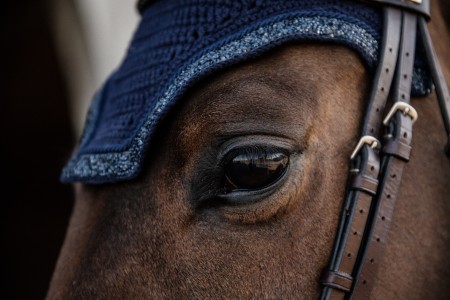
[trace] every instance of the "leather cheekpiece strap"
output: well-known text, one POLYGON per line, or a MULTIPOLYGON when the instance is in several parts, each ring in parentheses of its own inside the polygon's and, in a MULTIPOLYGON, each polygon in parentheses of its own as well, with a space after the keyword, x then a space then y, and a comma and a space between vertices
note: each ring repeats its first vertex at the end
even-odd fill
POLYGON ((404 167, 409 160, 411 151, 413 124, 417 118, 417 111, 409 104, 416 44, 417 26, 420 30, 421 41, 426 51, 428 62, 436 88, 436 92, 447 133, 449 138, 445 152, 450 158, 450 96, 446 83, 431 42, 425 19, 429 20, 429 0, 370 0, 370 2, 384 5, 385 19, 381 54, 363 125, 361 141, 377 140, 381 126, 380 116, 384 111, 389 94, 394 104, 383 123, 385 125, 384 146, 381 153, 381 164, 378 158, 378 153, 367 145, 356 155, 352 154, 352 166, 342 214, 330 264, 322 279, 324 287, 321 299, 366 299, 370 298, 387 243, 390 226, 394 212, 404 167), (376 166, 377 176, 367 171, 369 165, 376 166), (394 70, 396 75, 393 81, 394 70))
MULTIPOLYGON (((354 288, 351 295, 356 299, 366 299, 370 297, 373 288, 380 263, 381 263, 388 237, 404 167, 409 158, 409 154, 411 150, 413 117, 401 111, 396 111, 395 115, 387 125, 387 141, 382 152, 383 158, 380 183, 377 200, 372 215, 371 226, 367 234, 367 243, 365 248, 361 253, 361 262, 355 276, 354 288)), ((414 60, 417 19, 417 15, 404 11, 402 19, 402 32, 398 66, 397 67, 393 95, 394 102, 402 102, 406 104, 410 103, 410 93, 414 60)))
MULTIPOLYGON (((364 246, 369 215, 378 186, 378 181, 380 162, 378 151, 366 144, 353 160, 343 209, 330 264, 324 274, 347 274, 354 279, 353 275, 358 268, 359 254, 364 246)), ((383 38, 380 60, 375 76, 372 91, 370 95, 369 102, 362 131, 362 136, 378 137, 384 111, 393 79, 396 65, 400 39, 401 17, 400 10, 392 7, 388 7, 383 10, 385 11, 383 38)), ((341 288, 341 284, 337 284, 335 275, 332 281, 330 276, 322 292, 321 299, 345 299, 349 292, 341 288)))
POLYGON ((417 15, 410 11, 402 11, 389 5, 385 9, 385 21, 383 46, 380 62, 376 75, 363 130, 363 135, 378 134, 381 126, 381 115, 384 110, 392 84, 392 97, 395 104, 385 121, 387 133, 382 153, 383 159, 378 177, 367 173, 368 162, 380 166, 372 149, 367 146, 358 158, 363 162, 358 168, 351 167, 359 172, 350 176, 349 187, 344 204, 344 208, 329 270, 325 272, 323 282, 325 286, 321 299, 362 299, 369 298, 372 291, 378 268, 383 256, 390 225, 394 210, 404 166, 410 157, 412 136, 412 125, 418 115, 408 113, 415 109, 409 106, 414 59, 417 22, 417 15), (352 288, 348 291, 342 287, 347 285, 352 278, 352 288), (336 274, 346 274, 346 281, 336 274), (367 160, 367 155, 374 156, 367 160), (379 177, 381 181, 378 186, 379 177))

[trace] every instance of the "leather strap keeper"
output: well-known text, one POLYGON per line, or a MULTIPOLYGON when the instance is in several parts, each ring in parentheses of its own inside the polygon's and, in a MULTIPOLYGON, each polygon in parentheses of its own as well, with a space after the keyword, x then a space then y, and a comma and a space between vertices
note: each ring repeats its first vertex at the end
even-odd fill
POLYGON ((385 144, 383 150, 384 153, 396 156, 398 158, 402 159, 407 162, 410 158, 410 155, 412 147, 399 141, 391 139, 390 139, 385 142, 385 144))
POLYGON ((414 12, 419 13, 424 16, 427 20, 430 20, 430 1, 428 0, 415 0, 417 1, 411 0, 363 0, 363 1, 375 3, 383 5, 390 5, 405 9, 410 10, 414 12))
POLYGON ((350 187, 353 189, 356 189, 367 193, 371 195, 375 195, 378 187, 378 180, 374 178, 368 176, 362 175, 355 175, 352 179, 350 183, 350 187))
POLYGON ((326 286, 328 286, 345 292, 349 292, 351 290, 353 282, 353 278, 348 274, 341 272, 336 272, 329 270, 328 270, 323 273, 321 280, 321 283, 326 286))

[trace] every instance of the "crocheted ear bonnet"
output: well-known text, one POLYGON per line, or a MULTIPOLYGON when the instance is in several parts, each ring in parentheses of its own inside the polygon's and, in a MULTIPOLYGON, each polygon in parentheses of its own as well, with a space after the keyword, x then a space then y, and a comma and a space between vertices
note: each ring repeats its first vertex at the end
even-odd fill
MULTIPOLYGON (((326 41, 348 46, 359 54, 371 72, 377 61, 382 23, 381 11, 357 1, 333 0, 186 0, 155 0, 142 10, 142 19, 122 64, 110 77, 95 97, 91 105, 84 132, 78 148, 62 172, 61 180, 65 182, 104 183, 131 179, 138 175, 156 127, 174 104, 182 100, 186 90, 201 79, 216 71, 258 55, 287 42, 296 41, 326 41)), ((413 94, 426 94, 428 86, 424 82, 424 70, 416 65, 413 94)))

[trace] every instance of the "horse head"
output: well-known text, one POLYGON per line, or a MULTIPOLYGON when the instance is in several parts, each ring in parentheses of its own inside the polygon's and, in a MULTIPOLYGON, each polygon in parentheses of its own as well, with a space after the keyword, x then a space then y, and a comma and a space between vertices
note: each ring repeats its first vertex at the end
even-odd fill
MULTIPOLYGON (((149 138, 142 138, 142 130, 137 133, 136 145, 144 145, 145 155, 134 165, 137 173, 126 178, 118 170, 101 177, 99 171, 87 179, 72 173, 76 186, 76 201, 66 238, 48 294, 48 299, 67 298, 185 298, 206 299, 267 298, 308 299, 317 298, 322 290, 319 281, 323 269, 327 267, 336 237, 346 189, 349 158, 357 142, 374 74, 366 58, 354 46, 327 40, 319 41, 303 37, 281 43, 254 56, 211 70, 193 80, 167 108, 154 104, 155 110, 163 110, 149 138)), ((443 298, 450 294, 450 273, 447 261, 450 242, 449 161, 442 153, 446 140, 435 97, 431 95, 411 100, 421 119, 414 126, 413 154, 404 174, 387 245, 372 294, 375 299, 401 299, 443 298)), ((84 155, 98 154, 102 151, 89 151, 101 144, 101 121, 105 122, 105 99, 110 102, 118 101, 112 88, 101 91, 93 104, 92 117, 80 146, 84 155)), ((450 60, 446 59, 450 45, 449 29, 439 8, 447 4, 433 2, 430 29, 445 73, 450 79, 450 60)), ((144 12, 155 10, 154 14, 164 14, 163 5, 151 4, 144 12)), ((120 163, 129 161, 127 153, 134 157, 136 150, 129 150, 120 163)), ((134 74, 117 72, 115 80, 134 74)), ((152 39, 138 31, 137 39, 152 39)), ((129 109, 138 100, 129 96, 129 109)), ((129 55, 141 50, 131 45, 129 55)), ((143 124, 137 117, 127 122, 143 124)), ((258 9, 259 1, 247 1, 258 9)), ((177 53, 166 53, 175 61, 177 53)), ((108 161, 112 154, 99 160, 108 161)))

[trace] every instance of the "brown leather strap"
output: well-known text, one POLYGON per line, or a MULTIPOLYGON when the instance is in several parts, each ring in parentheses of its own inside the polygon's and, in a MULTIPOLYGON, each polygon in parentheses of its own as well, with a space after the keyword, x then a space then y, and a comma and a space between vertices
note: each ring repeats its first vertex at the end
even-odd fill
MULTIPOLYGON (((372 193, 361 191, 357 189, 350 188, 348 195, 346 206, 343 211, 341 219, 343 222, 340 227, 340 231, 335 249, 335 255, 329 270, 325 270, 325 274, 346 274, 350 288, 353 284, 351 275, 356 264, 357 256, 363 240, 363 235, 367 221, 373 197, 372 193)), ((343 299, 349 290, 341 288, 342 284, 340 278, 341 277, 333 276, 322 283, 325 287, 323 291, 322 299, 343 299)), ((378 176, 379 157, 377 151, 369 147, 365 151, 367 151, 367 162, 363 163, 365 168, 362 172, 364 177, 370 178, 375 181, 378 176)))
MULTIPOLYGON (((412 127, 413 121, 412 117, 401 111, 397 111, 387 127, 386 143, 383 149, 383 167, 381 173, 381 181, 375 208, 372 216, 373 220, 369 235, 367 246, 361 254, 360 271, 356 272, 354 289, 352 295, 356 299, 365 299, 369 298, 374 285, 378 268, 382 260, 388 236, 404 166, 409 159, 409 154, 411 149, 412 135, 412 127)), ((416 15, 408 12, 403 12, 402 34, 399 60, 396 73, 396 79, 394 87, 394 102, 400 101, 408 104, 410 101, 410 94, 414 61, 415 43, 417 23, 417 19, 416 15)))
POLYGON ((384 17, 383 36, 382 47, 379 60, 379 64, 375 74, 368 106, 363 123, 363 127, 361 136, 370 135, 379 138, 379 131, 381 126, 381 122, 387 101, 393 78, 397 60, 400 35, 401 17, 400 10, 392 8, 385 8, 384 17))
MULTIPOLYGON (((358 255, 362 247, 370 210, 378 183, 378 178, 380 163, 378 151, 366 144, 352 162, 352 164, 348 187, 344 201, 344 205, 331 260, 330 265, 324 274, 347 274, 351 279, 357 264, 358 255)), ((376 88, 372 90, 361 136, 378 136, 378 134, 396 65, 399 44, 401 13, 398 9, 390 7, 385 9, 383 40, 380 61, 373 84, 376 88)), ((344 299, 347 291, 336 287, 342 285, 338 281, 339 277, 333 276, 322 282, 324 286, 321 299, 344 299)))
POLYGON ((377 275, 378 268, 382 260, 404 168, 410 157, 412 137, 412 127, 417 115, 414 109, 409 105, 414 59, 416 33, 418 20, 423 43, 425 47, 445 125, 449 138, 446 153, 450 158, 450 95, 428 34, 425 18, 429 18, 429 0, 425 0, 420 4, 415 4, 410 0, 371 0, 370 2, 389 4, 385 9, 385 22, 380 64, 377 71, 363 128, 363 136, 372 135, 377 137, 380 126, 380 118, 385 106, 387 95, 391 92, 394 104, 385 121, 386 131, 379 175, 380 185, 374 175, 367 172, 370 164, 379 166, 377 152, 365 145, 352 162, 352 170, 354 174, 350 176, 341 219, 329 269, 321 280, 324 287, 321 299, 366 299, 370 297, 377 275), (392 5, 402 8, 401 17, 398 11, 396 28, 394 28, 393 14, 396 10, 392 5), (397 66, 395 56, 398 52, 396 43, 401 27, 401 41, 397 66), (395 67, 395 81, 391 90, 392 73, 395 67))
MULTIPOLYGON (((384 252, 384 247, 395 205, 396 198, 404 165, 409 159, 411 149, 412 129, 413 119, 405 112, 395 111, 391 114, 395 117, 386 121, 388 131, 386 144, 382 151, 385 155, 381 176, 383 181, 378 190, 377 197, 373 199, 373 190, 372 177, 365 174, 358 174, 352 178, 348 195, 353 202, 349 205, 346 197, 346 204, 343 227, 339 231, 330 270, 323 283, 326 287, 323 292, 322 299, 341 299, 354 297, 358 299, 370 296, 379 263, 384 252), (353 280, 352 290, 342 289, 342 279, 334 274, 346 274, 347 282, 353 280), (362 192, 352 199, 352 188, 362 192), (349 227, 354 234, 349 235, 349 227), (356 207, 360 210, 358 215, 356 207)), ((401 25, 397 23, 397 30, 402 29, 400 51, 390 47, 389 41, 384 41, 385 51, 382 53, 399 52, 395 83, 393 87, 393 94, 394 102, 400 101, 405 104, 393 108, 404 107, 414 110, 409 105, 414 59, 417 18, 415 14, 403 11, 400 18, 397 14, 397 20, 401 20, 401 25)), ((389 86, 393 76, 386 78, 387 74, 394 72, 394 67, 390 68, 382 65, 381 72, 377 74, 377 90, 372 92, 373 98, 370 104, 384 108, 385 103, 377 103, 377 96, 381 98, 380 87, 389 86), (379 84, 384 81, 388 83, 379 84)), ((377 115, 369 112, 364 129, 375 133, 381 122, 377 115)), ((386 22, 385 29, 392 34, 394 22, 389 22, 393 8, 386 8, 386 22)), ((391 42, 401 35, 398 30, 395 37, 391 36, 391 42)), ((388 94, 389 88, 385 93, 388 94)))
MULTIPOLYGON (((387 242, 390 226, 395 208, 396 201, 401 181, 403 170, 405 163, 403 160, 394 158, 394 156, 390 156, 385 163, 387 173, 380 185, 380 189, 382 192, 378 207, 376 208, 373 231, 369 240, 368 250, 363 260, 361 270, 358 275, 358 279, 355 283, 354 289, 352 294, 352 298, 357 299, 370 299, 370 295, 372 291, 377 275, 378 268, 382 260, 387 242)), ((403 123, 411 122, 408 116, 401 115, 400 118, 404 118, 403 123)))

